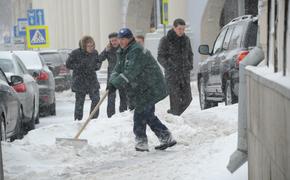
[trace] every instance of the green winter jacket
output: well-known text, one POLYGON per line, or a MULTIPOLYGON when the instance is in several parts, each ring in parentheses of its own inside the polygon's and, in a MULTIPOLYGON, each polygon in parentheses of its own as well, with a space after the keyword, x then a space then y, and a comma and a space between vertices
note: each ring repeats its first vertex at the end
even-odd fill
POLYGON ((166 97, 167 93, 165 81, 164 77, 160 68, 156 61, 149 51, 140 46, 139 44, 134 41, 132 41, 126 49, 119 49, 117 53, 117 64, 114 69, 110 79, 111 84, 118 89, 122 88, 126 88, 127 90, 130 106, 135 107, 135 111, 140 112, 144 109, 145 106, 155 104, 166 97))

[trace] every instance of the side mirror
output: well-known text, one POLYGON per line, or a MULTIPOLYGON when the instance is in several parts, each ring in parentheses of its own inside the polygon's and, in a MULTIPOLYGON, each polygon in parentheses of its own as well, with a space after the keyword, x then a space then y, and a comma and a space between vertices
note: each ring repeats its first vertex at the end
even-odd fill
POLYGON ((32 76, 33 78, 37 78, 39 75, 39 73, 37 72, 33 72, 32 76))
POLYGON ((209 46, 207 45, 200 45, 198 50, 200 54, 205 55, 211 55, 209 51, 209 46))
POLYGON ((20 76, 13 75, 10 77, 11 83, 12 86, 23 83, 24 81, 24 79, 20 76))

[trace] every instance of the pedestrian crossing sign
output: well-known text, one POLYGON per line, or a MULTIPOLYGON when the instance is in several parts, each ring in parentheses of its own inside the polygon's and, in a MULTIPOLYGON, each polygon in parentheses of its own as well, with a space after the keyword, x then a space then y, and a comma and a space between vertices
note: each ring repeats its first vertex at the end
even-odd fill
POLYGON ((27 47, 30 48, 45 48, 49 47, 49 41, 48 26, 28 26, 26 27, 26 31, 27 47))

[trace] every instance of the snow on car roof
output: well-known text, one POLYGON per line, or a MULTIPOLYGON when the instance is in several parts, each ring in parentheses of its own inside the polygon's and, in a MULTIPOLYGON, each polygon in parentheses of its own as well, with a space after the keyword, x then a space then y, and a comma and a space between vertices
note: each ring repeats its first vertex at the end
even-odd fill
POLYGON ((43 65, 38 52, 32 51, 14 51, 16 55, 20 58, 28 70, 29 69, 42 69, 43 65))

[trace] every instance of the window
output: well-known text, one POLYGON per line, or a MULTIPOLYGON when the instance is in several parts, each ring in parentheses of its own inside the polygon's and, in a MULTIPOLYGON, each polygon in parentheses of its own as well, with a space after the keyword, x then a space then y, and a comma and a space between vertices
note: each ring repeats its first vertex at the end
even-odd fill
POLYGON ((28 72, 26 68, 25 67, 25 66, 17 56, 15 56, 16 62, 19 69, 22 75, 23 74, 28 74, 28 72))
POLYGON ((213 50, 213 54, 215 54, 221 51, 222 49, 222 47, 225 35, 227 31, 227 29, 224 29, 219 35, 215 43, 213 50))
POLYGON ((6 72, 15 73, 15 68, 13 64, 12 60, 8 59, 0 59, 0 68, 4 71, 2 72, 8 73, 6 72))
POLYGON ((244 45, 244 47, 249 48, 247 47, 252 47, 256 46, 257 42, 257 35, 258 25, 257 23, 259 22, 255 21, 257 22, 251 22, 248 27, 248 29, 245 35, 245 39, 244 37, 245 42, 243 43, 244 45))
POLYGON ((38 53, 28 52, 30 51, 26 52, 22 51, 21 53, 21 51, 16 53, 18 57, 22 60, 23 64, 25 65, 27 69, 42 69, 43 65, 41 60, 40 59, 40 55, 39 57, 38 53))
POLYGON ((58 65, 63 64, 63 62, 62 58, 59 53, 42 53, 40 54, 43 59, 44 59, 45 63, 54 65, 58 65))
POLYGON ((232 36, 232 33, 234 29, 234 26, 233 26, 229 27, 229 28, 225 37, 224 43, 223 44, 223 48, 224 50, 228 50, 231 36, 232 36))
POLYGON ((238 48, 241 46, 242 34, 243 36, 244 29, 243 24, 238 24, 235 28, 231 37, 231 39, 229 44, 229 48, 230 50, 238 48))
POLYGON ((7 82, 6 78, 5 77, 0 70, 0 79, 6 82, 7 82))

